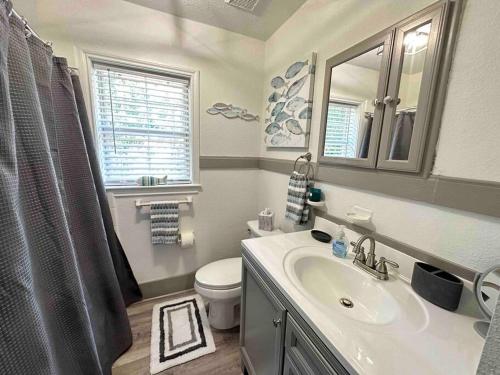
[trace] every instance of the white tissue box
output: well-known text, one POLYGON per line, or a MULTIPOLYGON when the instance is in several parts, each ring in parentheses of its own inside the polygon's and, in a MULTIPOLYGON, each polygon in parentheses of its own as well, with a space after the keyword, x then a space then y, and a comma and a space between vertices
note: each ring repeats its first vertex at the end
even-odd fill
POLYGON ((260 230, 271 231, 273 231, 273 226, 274 212, 271 211, 267 209, 258 214, 258 225, 260 230))

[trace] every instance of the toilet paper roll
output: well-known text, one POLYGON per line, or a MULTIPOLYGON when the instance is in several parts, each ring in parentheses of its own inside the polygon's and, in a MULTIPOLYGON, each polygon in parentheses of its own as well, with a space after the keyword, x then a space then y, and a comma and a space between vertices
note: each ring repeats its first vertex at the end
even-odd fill
POLYGON ((179 235, 179 240, 181 248, 187 248, 193 246, 195 238, 194 236, 194 232, 192 231, 181 231, 179 235))

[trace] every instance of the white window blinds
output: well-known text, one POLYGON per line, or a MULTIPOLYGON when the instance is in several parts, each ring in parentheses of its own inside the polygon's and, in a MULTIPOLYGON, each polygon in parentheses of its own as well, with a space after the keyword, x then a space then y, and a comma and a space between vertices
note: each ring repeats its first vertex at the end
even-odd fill
POLYGON ((186 78, 147 72, 98 63, 93 63, 93 77, 94 110, 101 169, 106 186, 128 186, 137 185, 137 181, 141 176, 167 177, 167 184, 184 184, 192 182, 190 99, 190 80, 186 78))
POLYGON ((324 155, 330 157, 340 157, 355 158, 356 154, 358 139, 359 114, 358 105, 333 101, 328 107, 326 132, 325 136, 324 155))

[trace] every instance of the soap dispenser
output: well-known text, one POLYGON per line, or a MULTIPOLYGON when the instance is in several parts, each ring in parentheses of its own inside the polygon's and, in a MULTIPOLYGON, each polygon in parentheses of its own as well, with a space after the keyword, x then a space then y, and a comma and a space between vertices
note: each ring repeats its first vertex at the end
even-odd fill
POLYGON ((345 226, 344 225, 340 225, 338 229, 333 238, 332 247, 333 254, 338 257, 345 258, 347 255, 349 243, 344 231, 345 230, 345 226))

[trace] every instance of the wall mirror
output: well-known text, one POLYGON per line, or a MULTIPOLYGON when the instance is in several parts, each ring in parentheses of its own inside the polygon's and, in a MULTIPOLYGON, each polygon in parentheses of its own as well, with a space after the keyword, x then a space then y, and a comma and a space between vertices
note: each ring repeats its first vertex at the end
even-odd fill
POLYGON ((320 163, 348 165, 360 167, 411 172, 420 172, 431 124, 434 99, 439 77, 439 65, 446 38, 446 21, 449 10, 449 1, 438 3, 328 60, 326 64, 319 160, 320 163))
POLYGON ((334 158, 340 163, 350 164, 365 167, 374 167, 376 160, 378 141, 382 120, 382 111, 375 111, 376 105, 375 98, 380 97, 384 94, 384 83, 387 78, 387 73, 390 45, 392 38, 392 34, 384 34, 371 38, 355 48, 328 61, 331 66, 327 72, 329 76, 325 89, 328 93, 328 101, 326 105, 326 114, 324 131, 323 156, 329 158, 334 158))

